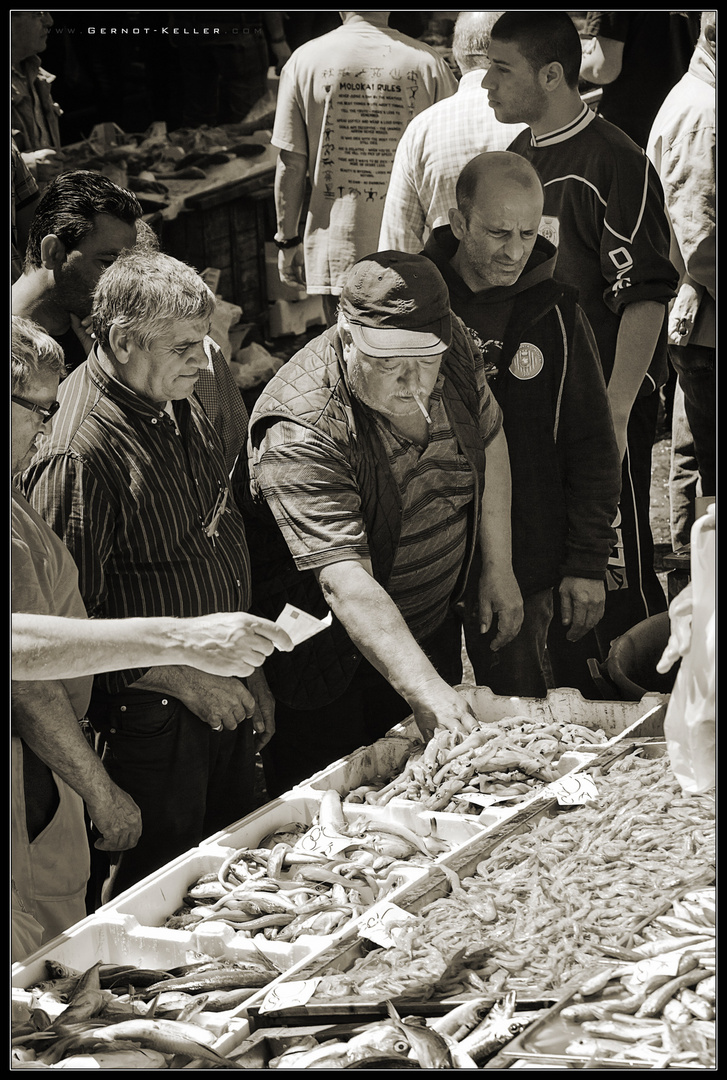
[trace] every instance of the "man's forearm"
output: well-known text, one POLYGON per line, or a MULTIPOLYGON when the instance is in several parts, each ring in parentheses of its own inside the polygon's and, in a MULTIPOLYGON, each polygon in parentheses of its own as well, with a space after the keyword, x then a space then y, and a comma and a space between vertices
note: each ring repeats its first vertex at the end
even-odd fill
POLYGON ((419 692, 428 683, 441 681, 435 668, 415 640, 399 610, 383 588, 372 577, 365 564, 353 561, 331 564, 319 572, 319 582, 327 602, 355 645, 366 659, 383 675, 394 689, 413 707, 419 692))
POLYGON ((93 803, 102 798, 112 783, 98 756, 88 743, 77 720, 66 690, 62 683, 56 681, 28 682, 13 682, 11 694, 12 720, 12 734, 22 739, 38 758, 64 781, 87 803, 93 803))
POLYGON ((290 239, 298 235, 300 219, 305 193, 305 183, 307 172, 307 160, 305 156, 296 152, 281 150, 276 168, 274 187, 274 195, 278 236, 283 239, 290 239))
POLYGON ((483 565, 511 568, 511 476, 508 449, 504 432, 502 428, 486 448, 486 464, 485 489, 483 494, 480 533, 480 541, 482 553, 483 565))
POLYGON ((665 305, 654 301, 640 301, 627 306, 622 315, 618 334, 614 364, 607 388, 615 430, 622 456, 625 449, 623 439, 631 410, 653 357, 665 316, 665 305))

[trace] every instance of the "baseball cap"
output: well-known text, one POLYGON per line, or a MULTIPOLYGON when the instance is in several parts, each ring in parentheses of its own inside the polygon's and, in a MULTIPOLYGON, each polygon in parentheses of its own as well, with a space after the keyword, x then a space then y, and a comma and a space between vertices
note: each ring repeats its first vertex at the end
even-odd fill
POLYGON ((443 353, 451 345, 452 335, 449 295, 445 281, 434 263, 424 256, 396 251, 384 251, 365 256, 354 264, 348 274, 339 301, 339 307, 349 324, 354 343, 362 352, 374 357, 431 356, 443 353))

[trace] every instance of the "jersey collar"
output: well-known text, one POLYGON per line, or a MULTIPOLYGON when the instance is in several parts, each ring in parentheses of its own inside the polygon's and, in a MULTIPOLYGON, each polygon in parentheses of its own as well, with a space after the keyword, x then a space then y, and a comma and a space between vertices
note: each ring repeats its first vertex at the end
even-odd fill
POLYGON ((596 117, 596 113, 584 102, 581 113, 566 125, 551 132, 536 136, 531 131, 531 145, 535 147, 544 147, 564 142, 583 131, 596 117))

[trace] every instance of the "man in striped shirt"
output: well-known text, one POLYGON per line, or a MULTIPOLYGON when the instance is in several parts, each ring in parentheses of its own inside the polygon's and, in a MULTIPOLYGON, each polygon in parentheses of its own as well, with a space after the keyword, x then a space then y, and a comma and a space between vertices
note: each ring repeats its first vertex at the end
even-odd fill
POLYGON ((496 116, 503 122, 525 121, 531 128, 517 136, 508 149, 524 156, 537 169, 546 195, 540 230, 558 249, 554 277, 578 288, 578 299, 593 329, 604 373, 622 467, 621 500, 615 526, 618 537, 608 565, 605 614, 595 630, 577 643, 564 643, 560 617, 552 622, 548 650, 561 650, 563 666, 570 662, 571 675, 566 684, 594 696, 587 665, 588 658, 605 659, 612 640, 643 619, 666 609, 666 599, 654 567, 654 550, 649 517, 652 449, 655 437, 660 385, 667 379, 666 311, 679 277, 669 258, 670 236, 660 179, 645 154, 625 133, 587 108, 577 91, 582 49, 575 23, 566 12, 507 11, 491 29, 490 66, 482 82, 496 116))
POLYGON ((466 730, 473 720, 463 699, 451 687, 461 681, 461 621, 453 607, 460 596, 478 542, 483 552, 479 605, 483 633, 496 624, 495 650, 515 637, 522 619, 522 602, 511 566, 509 465, 500 409, 489 390, 482 363, 460 321, 450 313, 448 290, 438 269, 425 257, 392 251, 367 256, 354 265, 344 285, 337 323, 289 361, 268 384, 252 412, 249 439, 252 489, 261 520, 249 522, 248 534, 255 573, 256 607, 267 617, 287 599, 319 617, 332 609, 333 625, 285 657, 271 657, 267 669, 276 702, 276 733, 264 758, 269 793, 278 794, 335 759, 375 740, 412 711, 424 738, 439 725, 466 730))
POLYGON ((453 56, 462 74, 456 94, 432 105, 412 120, 401 137, 396 151, 382 219, 379 246, 381 250, 394 249, 419 253, 428 235, 436 226, 448 224, 448 211, 456 205, 455 185, 462 168, 477 155, 486 151, 505 150, 523 126, 500 123, 487 102, 487 96, 481 85, 487 67, 490 31, 501 12, 463 11, 457 16, 452 43, 453 56))
MULTIPOLYGON (((188 266, 158 252, 125 252, 102 276, 94 300, 93 327, 96 343, 87 361, 62 383, 56 425, 20 481, 29 501, 67 545, 78 567, 80 589, 89 617, 197 616, 220 611, 247 611, 250 599, 250 568, 242 515, 231 495, 222 444, 193 390, 208 361, 208 333, 215 300, 202 279, 188 266)), ((137 848, 122 855, 104 901, 253 809, 254 725, 260 748, 273 732, 273 702, 260 669, 246 680, 213 675, 185 666, 112 670, 95 677, 89 715, 108 774, 135 799, 142 812, 143 832, 137 848)))

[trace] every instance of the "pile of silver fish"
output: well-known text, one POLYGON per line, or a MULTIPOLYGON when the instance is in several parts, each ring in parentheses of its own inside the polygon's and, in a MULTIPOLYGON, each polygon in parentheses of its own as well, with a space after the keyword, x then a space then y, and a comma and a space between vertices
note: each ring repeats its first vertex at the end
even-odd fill
POLYGON ((201 876, 188 887, 183 903, 166 921, 167 928, 191 930, 210 922, 226 924, 247 938, 262 934, 265 939, 293 943, 302 935, 329 935, 336 932, 406 880, 407 867, 428 865, 450 849, 449 844, 432 835, 420 835, 398 823, 362 819, 352 824, 345 819, 338 793, 329 790, 322 795, 319 813, 312 825, 289 824, 262 839, 258 847, 238 849, 227 858, 218 871, 201 876), (299 841, 314 829, 318 841, 303 848, 299 841), (327 845, 334 844, 335 854, 327 854, 327 845))
POLYGON ((515 993, 507 995, 493 1004, 492 999, 477 999, 456 1006, 444 1016, 434 1017, 401 1015, 391 1002, 387 1002, 388 1019, 358 1026, 347 1039, 327 1036, 324 1025, 321 1032, 300 1034, 295 1028, 261 1028, 231 1053, 231 1059, 249 1068, 290 1069, 313 1068, 351 1068, 364 1061, 368 1067, 442 1069, 480 1067, 537 1017, 539 1011, 516 1012, 515 993))
MULTIPOLYGON (((466 994, 498 994, 507 989, 547 996, 607 956, 619 958, 645 942, 651 932, 664 936, 663 918, 673 899, 715 882, 715 795, 684 796, 666 758, 647 759, 634 752, 597 777, 598 797, 591 802, 554 815, 543 814, 527 829, 505 837, 476 868, 475 873, 419 909, 415 919, 400 927, 394 947, 373 950, 356 960, 349 970, 325 973, 315 991, 316 1000, 378 1000, 426 994, 444 998, 466 994)), ((701 927, 682 919, 693 934, 701 927)))
POLYGON ((200 1068, 240 1068, 213 1048, 233 1011, 278 974, 266 964, 225 963, 211 958, 169 971, 96 963, 83 974, 47 959, 48 979, 13 995, 12 1068, 182 1068, 194 1062, 200 1068))
POLYGON ((507 716, 495 723, 479 723, 470 733, 440 728, 428 743, 413 749, 400 773, 390 779, 379 778, 353 789, 345 796, 345 801, 383 806, 395 799, 413 801, 426 810, 465 814, 480 814, 483 808, 476 800, 481 795, 522 799, 559 777, 557 763, 563 754, 577 746, 587 745, 592 751, 608 739, 603 730, 573 723, 545 723, 528 716, 507 716))

